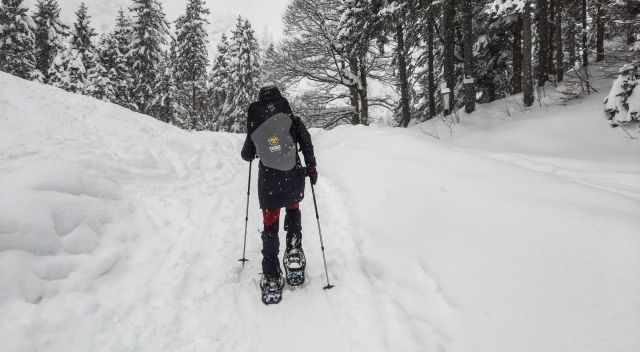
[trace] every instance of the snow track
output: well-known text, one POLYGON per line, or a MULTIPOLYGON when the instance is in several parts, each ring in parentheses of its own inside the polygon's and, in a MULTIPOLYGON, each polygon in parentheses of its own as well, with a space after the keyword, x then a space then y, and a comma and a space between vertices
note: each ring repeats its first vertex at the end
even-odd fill
MULTIPOLYGON (((491 144, 479 145, 481 134, 464 141, 433 141, 419 130, 342 127, 330 132, 313 131, 321 174, 317 192, 330 276, 335 288, 324 292, 325 280, 310 188, 303 204, 303 243, 307 258, 307 283, 298 289, 285 288, 282 304, 265 307, 259 299, 260 219, 254 177, 250 207, 246 267, 240 266, 248 166, 239 158, 242 136, 218 133, 187 133, 113 106, 0 74, 0 275, 0 338, 3 352, 48 351, 282 351, 370 351, 495 352, 510 351, 634 351, 640 348, 640 301, 639 188, 640 163, 633 157, 639 148, 608 134, 595 148, 597 157, 565 140, 538 152, 529 134, 545 121, 522 123, 524 132, 511 125, 508 133, 492 132, 491 144), (523 143, 515 143, 512 133, 523 137, 523 143)), ((563 115, 557 112, 549 120, 559 127, 563 115)), ((581 144, 592 137, 580 136, 581 144)))

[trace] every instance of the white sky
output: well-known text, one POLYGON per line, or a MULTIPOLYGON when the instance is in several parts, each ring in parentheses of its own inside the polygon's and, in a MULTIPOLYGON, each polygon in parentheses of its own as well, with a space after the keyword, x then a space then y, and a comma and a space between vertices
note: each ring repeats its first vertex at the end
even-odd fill
MULTIPOLYGON (((210 40, 215 47, 221 33, 230 30, 236 18, 239 14, 251 22, 259 40, 263 42, 265 38, 278 41, 282 34, 282 16, 290 0, 206 0, 211 13, 209 30, 210 34, 210 40)), ((109 31, 112 27, 119 8, 127 9, 132 0, 84 0, 88 7, 95 28, 101 33, 109 31)), ((161 0, 168 20, 172 22, 185 11, 186 0, 161 0)), ((69 25, 73 24, 75 12, 83 0, 58 0, 62 10, 62 19, 69 25)), ((25 0, 25 4, 33 9, 36 0, 25 0)))

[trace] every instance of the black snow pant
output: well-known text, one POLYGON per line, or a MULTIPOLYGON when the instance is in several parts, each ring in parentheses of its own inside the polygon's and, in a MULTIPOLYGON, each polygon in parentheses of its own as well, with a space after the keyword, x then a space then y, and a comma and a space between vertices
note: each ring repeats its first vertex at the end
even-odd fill
MULTIPOLYGON (((279 237, 279 221, 280 209, 263 209, 263 218, 264 230, 261 237, 263 244, 262 252, 263 256, 262 264, 263 274, 270 276, 278 275, 281 271, 280 265, 278 257, 280 244, 279 237)), ((296 247, 301 245, 301 212, 299 208, 299 203, 293 203, 286 208, 285 223, 284 228, 287 233, 287 247, 290 247, 294 242, 296 247)))

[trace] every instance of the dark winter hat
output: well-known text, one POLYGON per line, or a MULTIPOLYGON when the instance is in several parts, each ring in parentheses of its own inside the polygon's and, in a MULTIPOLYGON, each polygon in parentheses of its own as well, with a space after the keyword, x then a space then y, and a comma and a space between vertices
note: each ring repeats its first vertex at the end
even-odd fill
POLYGON ((270 101, 279 99, 283 98, 278 88, 274 85, 268 85, 270 86, 265 86, 260 89, 258 99, 261 101, 270 101))

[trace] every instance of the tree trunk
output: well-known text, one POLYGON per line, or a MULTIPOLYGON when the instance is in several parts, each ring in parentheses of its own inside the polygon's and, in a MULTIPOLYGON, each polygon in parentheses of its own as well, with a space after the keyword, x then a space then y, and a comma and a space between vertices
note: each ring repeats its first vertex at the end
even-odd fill
POLYGON ((464 63, 465 79, 464 83, 465 93, 465 109, 466 113, 472 113, 475 109, 475 83, 473 80, 473 29, 472 25, 473 15, 473 6, 472 1, 463 1, 464 13, 463 27, 464 57, 464 63))
POLYGON ((523 94, 524 105, 528 107, 532 105, 534 101, 533 88, 532 61, 532 37, 531 18, 530 9, 527 3, 527 7, 521 16, 522 16, 523 35, 523 47, 522 45, 523 52, 522 56, 523 84, 522 88, 523 94))
POLYGON ((196 87, 195 80, 193 80, 192 89, 192 107, 191 112, 192 116, 191 117, 192 123, 192 127, 195 127, 197 130, 197 122, 198 118, 196 110, 196 87))
POLYGON ((583 47, 582 56, 583 66, 586 70, 589 64, 588 55, 588 47, 587 28, 588 24, 587 19, 587 0, 582 0, 582 19, 583 23, 582 38, 582 49, 583 47))
MULTIPOLYGON (((351 104, 353 109, 353 113, 352 124, 357 125, 361 123, 360 114, 361 116, 359 93, 358 89, 357 84, 349 86, 351 98, 351 104)), ((349 67, 352 77, 357 77, 359 73, 358 64, 357 60, 354 56, 349 59, 349 67)))
POLYGON ((547 1, 547 34, 546 36, 548 45, 546 55, 546 67, 548 75, 555 75, 557 70, 555 69, 556 67, 554 53, 556 49, 555 40, 554 42, 556 28, 555 21, 559 14, 557 13, 558 9, 558 4, 556 4, 556 1, 547 1))
POLYGON ((596 19, 595 17, 596 25, 596 62, 599 62, 605 59, 604 44, 605 25, 604 14, 605 10, 599 2, 596 6, 596 19))
POLYGON ((400 102, 401 106, 401 126, 408 127, 411 118, 409 102, 409 87, 407 69, 407 61, 403 26, 400 20, 396 25, 397 58, 398 64, 399 83, 401 92, 401 98, 400 102))
POLYGON ((562 15, 563 13, 560 8, 556 15, 555 32, 556 54, 556 67, 557 81, 562 82, 564 78, 564 73, 565 69, 564 64, 564 48, 562 34, 562 15))
POLYGON ((584 73, 585 81, 586 79, 587 94, 590 94, 590 88, 589 67, 588 69, 589 63, 588 55, 589 53, 588 47, 587 28, 588 23, 587 20, 587 0, 583 0, 582 16, 583 22, 583 32, 582 36, 583 46, 583 51, 582 56, 584 73))
POLYGON ((359 60, 359 74, 360 86, 359 84, 358 89, 360 104, 360 123, 368 126, 369 122, 368 90, 367 74, 366 63, 366 57, 362 56, 359 60))
POLYGON ((354 86, 352 86, 348 89, 350 89, 350 100, 353 111, 352 124, 357 126, 360 122, 360 112, 359 99, 358 95, 359 95, 357 88, 354 86))
POLYGON ((569 61, 570 67, 574 67, 577 60, 576 49, 576 34, 575 30, 576 26, 575 17, 574 19, 573 13, 569 13, 567 17, 568 21, 567 22, 568 29, 567 30, 567 44, 568 48, 567 48, 569 56, 569 61))
POLYGON ((513 38, 512 50, 513 64, 512 90, 512 94, 519 94, 522 90, 522 65, 523 61, 522 54, 522 29, 523 25, 522 21, 522 17, 518 17, 516 21, 512 24, 513 38))
POLYGON ((428 66, 428 73, 427 80, 429 111, 428 120, 436 116, 436 100, 435 102, 436 91, 434 61, 434 38, 435 20, 432 6, 431 6, 428 13, 427 24, 427 44, 428 66))
POLYGON ((455 30, 454 26, 455 12, 455 0, 448 0, 444 5, 443 21, 444 53, 444 76, 448 88, 451 90, 449 106, 444 107, 447 112, 452 112, 455 106, 455 56, 455 30))
POLYGON ((549 43, 548 38, 547 11, 547 0, 537 0, 537 12, 538 34, 539 38, 538 53, 538 66, 537 70, 538 82, 538 86, 543 86, 548 80, 548 71, 546 66, 547 62, 547 55, 549 43))

